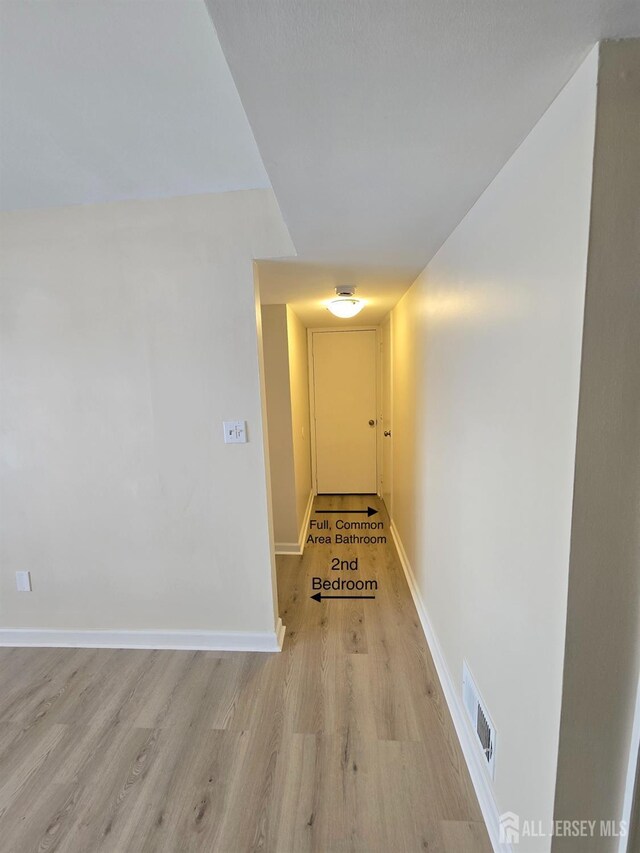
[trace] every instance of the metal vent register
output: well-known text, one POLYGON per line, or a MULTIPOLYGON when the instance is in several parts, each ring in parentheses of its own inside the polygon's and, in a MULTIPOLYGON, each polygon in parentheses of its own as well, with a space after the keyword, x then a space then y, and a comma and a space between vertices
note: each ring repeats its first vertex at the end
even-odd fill
POLYGON ((463 667, 463 701, 472 726, 475 732, 486 761, 487 767, 493 779, 495 772, 495 728, 488 713, 486 706, 481 697, 465 661, 463 667))

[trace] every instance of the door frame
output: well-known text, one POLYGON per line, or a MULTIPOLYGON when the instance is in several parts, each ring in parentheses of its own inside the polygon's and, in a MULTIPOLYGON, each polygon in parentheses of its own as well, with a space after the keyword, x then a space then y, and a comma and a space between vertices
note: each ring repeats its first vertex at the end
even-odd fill
POLYGON ((313 495, 318 495, 317 478, 315 403, 315 385, 313 335, 318 333, 372 331, 376 332, 376 345, 375 349, 376 357, 375 371, 376 379, 376 452, 375 456, 376 472, 376 489, 379 497, 381 493, 381 456, 382 450, 381 439, 382 435, 381 410, 382 369, 381 356, 381 331, 379 325, 365 325, 361 326, 335 326, 313 327, 307 329, 309 390, 311 463, 313 495))
POLYGON ((391 520, 393 516, 393 435, 394 431, 393 416, 394 383, 393 358, 394 332, 393 313, 391 311, 384 319, 380 326, 380 418, 381 429, 380 474, 380 496, 384 503, 385 489, 389 495, 389 504, 386 508, 391 520), (389 363, 388 367, 389 381, 389 427, 391 435, 387 440, 389 447, 389 466, 390 482, 387 489, 383 481, 384 469, 384 450, 385 446, 384 427, 384 399, 385 395, 384 382, 384 358, 383 327, 385 323, 389 323, 389 337, 387 358, 389 363))

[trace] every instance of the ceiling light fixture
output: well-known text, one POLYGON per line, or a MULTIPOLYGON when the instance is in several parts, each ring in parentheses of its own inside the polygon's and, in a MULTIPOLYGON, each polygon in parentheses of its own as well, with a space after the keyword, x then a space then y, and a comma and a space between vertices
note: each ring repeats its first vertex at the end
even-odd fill
POLYGON ((336 298, 332 299, 327 305, 327 309, 338 318, 346 319, 353 317, 359 313, 365 305, 364 301, 354 297, 356 286, 340 286, 336 288, 336 298))

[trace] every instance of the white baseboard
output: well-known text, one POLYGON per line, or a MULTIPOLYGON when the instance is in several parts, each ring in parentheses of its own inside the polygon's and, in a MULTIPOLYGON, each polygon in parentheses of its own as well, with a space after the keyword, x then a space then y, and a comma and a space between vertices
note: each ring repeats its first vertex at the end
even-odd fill
POLYGON ((286 627, 283 623, 281 617, 278 617, 276 628, 276 643, 277 647, 276 651, 282 651, 286 629, 286 627))
POLYGON ((275 555, 301 555, 302 552, 297 542, 290 543, 286 542, 275 542, 275 555))
POLYGON ((312 489, 310 493, 304 519, 300 529, 298 542, 290 543, 275 543, 275 555, 302 555, 306 541, 307 533, 315 495, 312 489))
POLYGON ((456 689, 420 593, 411 567, 395 524, 391 520, 390 529, 423 629, 455 728, 489 835, 495 853, 512 853, 511 845, 500 841, 499 824, 499 812, 493 793, 492 784, 484 764, 484 760, 458 693, 456 689))
POLYGON ((81 648, 142 649, 264 652, 281 652, 285 629, 279 618, 276 628, 273 632, 220 632, 198 631, 152 631, 102 630, 80 631, 56 629, 0 629, 0 647, 58 647, 81 648))

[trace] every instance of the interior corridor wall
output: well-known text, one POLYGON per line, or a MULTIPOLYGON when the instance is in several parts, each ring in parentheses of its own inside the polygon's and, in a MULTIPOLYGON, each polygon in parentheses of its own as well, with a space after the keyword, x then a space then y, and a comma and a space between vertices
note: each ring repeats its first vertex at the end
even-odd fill
POLYGON ((2 215, 1 273, 2 277, 2 538, 0 558, 0 629, 139 630, 274 632, 273 588, 252 258, 291 255, 293 247, 271 190, 252 191, 11 213, 2 215), (222 420, 247 420, 248 444, 224 445, 222 420), (33 593, 16 593, 15 570, 32 572, 33 593))
MULTIPOLYGON (((494 793, 499 810, 546 822, 552 819, 560 718, 575 450, 595 119, 597 52, 593 52, 393 311, 394 425, 393 492, 394 522, 452 681, 460 696, 463 659, 468 663, 495 724, 498 736, 494 793)), ((549 847, 550 840, 522 838, 518 850, 540 853, 549 847)))
MULTIPOLYGON (((598 821, 630 820, 623 808, 627 786, 629 801, 639 746, 632 739, 640 663, 640 38, 602 42, 600 54, 590 233, 575 476, 562 711, 556 795, 556 819, 575 819, 586 815, 598 821)), ((553 853, 611 853, 618 850, 618 838, 555 838, 553 853)))
POLYGON ((262 334, 264 358, 266 402, 274 536, 276 549, 281 550, 284 543, 296 543, 298 535, 292 425, 292 409, 289 373, 289 355, 287 317, 287 307, 283 304, 262 306, 262 334))
POLYGON ((311 468, 309 414, 309 392, 307 338, 307 330, 290 306, 282 304, 262 305, 262 320, 265 366, 265 376, 274 532, 276 551, 295 553, 302 548, 311 495, 311 468))
POLYGON ((287 305, 287 321, 290 380, 293 449, 296 501, 296 519, 299 540, 304 534, 312 488, 310 424, 309 378, 307 330, 292 308, 287 305))

